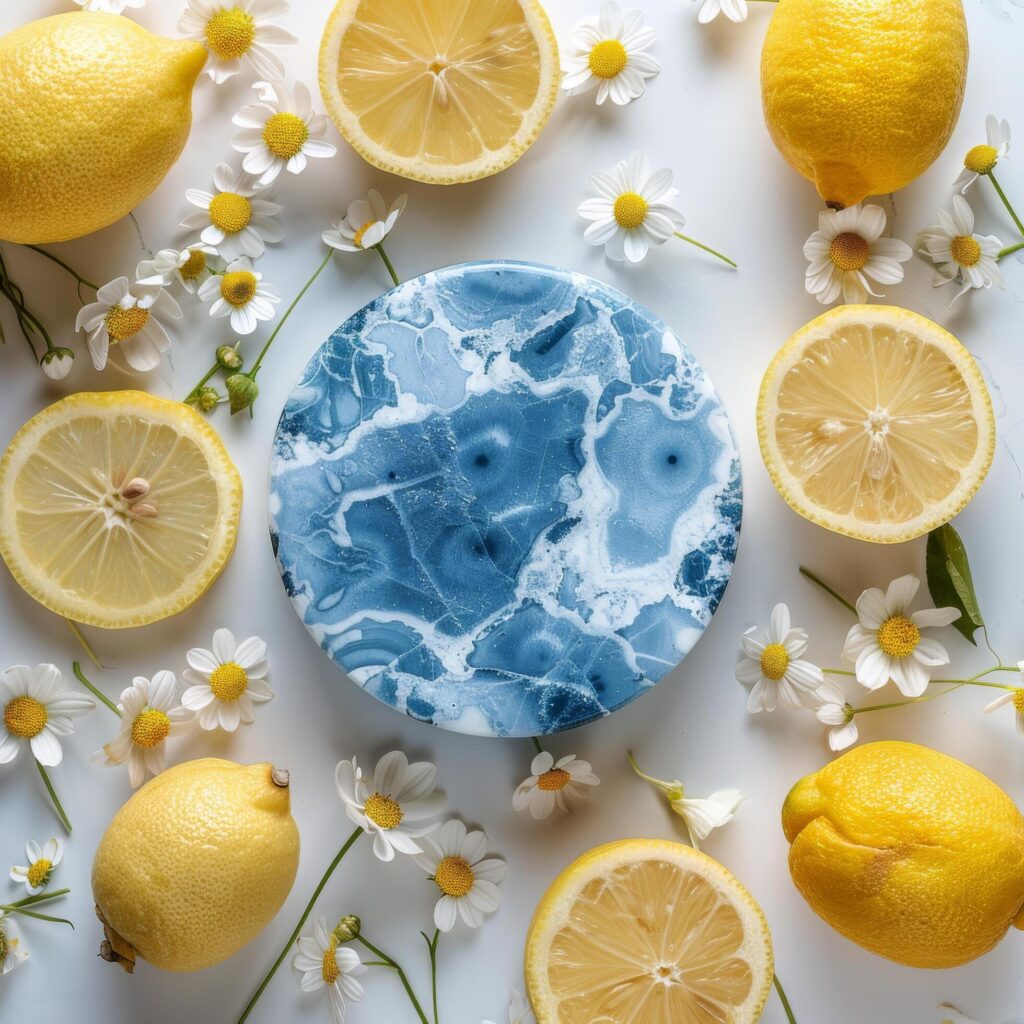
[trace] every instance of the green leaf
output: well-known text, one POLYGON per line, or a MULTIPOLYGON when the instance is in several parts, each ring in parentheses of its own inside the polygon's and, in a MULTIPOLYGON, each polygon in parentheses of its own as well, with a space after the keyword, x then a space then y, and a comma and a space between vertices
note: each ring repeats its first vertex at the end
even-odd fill
POLYGON ((952 525, 947 524, 932 531, 928 537, 926 555, 927 585, 933 601, 936 607, 955 607, 961 612, 961 617, 952 624, 969 642, 976 646, 975 633, 984 623, 975 591, 966 549, 959 535, 952 525))

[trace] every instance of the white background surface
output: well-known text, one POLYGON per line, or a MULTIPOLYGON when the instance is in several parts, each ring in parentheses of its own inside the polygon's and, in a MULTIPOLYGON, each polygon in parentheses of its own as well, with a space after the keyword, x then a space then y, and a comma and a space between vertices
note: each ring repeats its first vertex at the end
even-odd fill
MULTIPOLYGON (((268 639, 275 699, 235 736, 198 734, 172 745, 172 762, 210 754, 287 766, 303 847, 297 884, 281 914, 257 940, 221 966, 187 978, 141 966, 133 978, 95 958, 100 936, 89 892, 89 868, 98 838, 130 791, 125 771, 92 767, 86 759, 115 732, 113 717, 103 707, 79 724, 53 777, 76 826, 54 884, 73 887, 59 912, 75 918, 77 932, 32 921, 22 926, 32 960, 0 983, 0 1022, 87 1024, 228 1024, 235 1020, 350 827, 332 784, 335 761, 356 754, 368 763, 393 746, 436 761, 453 810, 486 829, 511 866, 502 910, 478 932, 456 931, 441 941, 443 1024, 504 1021, 509 984, 521 985, 520 955, 530 914, 543 889, 570 859, 599 842, 635 835, 682 837, 681 823, 625 766, 628 747, 653 774, 682 778, 695 796, 737 785, 748 797, 735 822, 705 844, 760 900, 774 933, 778 968, 801 1024, 933 1024, 944 998, 988 1024, 1024 1013, 1024 936, 1014 931, 990 956, 958 970, 928 973, 890 964, 843 940, 810 912, 790 882, 778 811, 790 785, 828 760, 823 731, 810 713, 749 717, 733 673, 740 632, 784 599, 812 634, 811 657, 835 666, 849 616, 797 576, 798 563, 810 565, 852 597, 905 571, 923 571, 924 541, 879 549, 831 535, 792 514, 771 487, 755 444, 754 408, 760 376, 777 346, 820 309, 803 291, 802 243, 815 226, 819 199, 772 148, 761 119, 757 62, 770 7, 754 3, 748 23, 698 26, 696 6, 680 0, 643 0, 664 69, 643 99, 624 109, 597 109, 590 96, 561 98, 543 137, 519 165, 489 180, 447 191, 391 178, 368 167, 340 141, 340 155, 280 184, 287 240, 266 254, 260 267, 289 301, 321 259, 320 232, 370 185, 411 198, 387 249, 403 278, 449 263, 492 257, 537 260, 587 272, 637 297, 666 320, 703 360, 731 412, 743 455, 745 512, 738 566, 720 612, 693 654, 655 690, 611 718, 549 741, 551 751, 586 756, 604 781, 594 801, 570 817, 537 823, 510 810, 512 788, 529 771, 530 743, 466 738, 406 720, 348 683, 307 636, 280 586, 267 535, 265 503, 268 456, 278 412, 306 360, 335 327, 388 283, 375 254, 338 255, 279 337, 263 373, 255 420, 215 416, 247 486, 238 551, 222 578, 199 604, 173 621, 117 635, 90 631, 110 670, 92 676, 112 696, 137 673, 184 669, 184 652, 223 625, 268 639), (615 265, 583 243, 576 213, 587 173, 626 157, 636 147, 675 169, 689 232, 737 258, 737 273, 678 241, 656 250, 640 268, 615 265)), ((917 258, 888 299, 931 316, 957 333, 978 357, 990 382, 1000 437, 994 466, 979 495, 959 519, 995 645, 1006 661, 1024 658, 1022 512, 1024 262, 1006 260, 1007 292, 972 295, 950 314, 950 289, 932 292, 929 269, 917 258)), ((1008 117, 1024 143, 1024 88, 1019 75, 1024 9, 1017 0, 966 0, 973 54, 964 112, 950 148, 923 178, 897 196, 893 232, 909 242, 947 198, 963 152, 982 139, 986 112, 1008 117)), ((71 280, 33 253, 5 247, 10 267, 58 340, 79 352, 73 377, 52 386, 30 364, 8 308, 0 310, 9 341, 0 352, 2 441, 26 419, 67 390, 141 385, 112 369, 94 377, 81 339, 71 340, 77 301, 71 280)), ((413 862, 379 865, 366 844, 357 846, 318 904, 328 918, 358 912, 372 938, 406 965, 421 995, 427 992, 426 957, 417 930, 430 928, 433 888, 413 862)), ((1024 802, 1021 747, 1009 714, 981 717, 988 690, 863 719, 863 737, 916 739, 968 761, 1024 802)), ((216 89, 204 76, 195 91, 193 132, 181 160, 137 214, 149 245, 179 244, 186 187, 209 188, 213 165, 232 154, 230 115, 249 98, 247 75, 216 89)), ((80 652, 61 621, 34 603, 0 570, 0 662, 54 661, 67 670, 80 652)), ((21 862, 25 837, 42 840, 60 830, 28 757, 0 771, 0 865, 21 862)), ((183 397, 228 333, 195 304, 175 333, 173 362, 140 384, 158 394, 183 397)), ((132 271, 141 251, 129 221, 55 250, 97 282, 132 271)), ((286 22, 301 44, 282 52, 290 74, 314 85, 318 38, 330 7, 328 0, 295 0, 286 22)), ((289 969, 281 968, 251 1021, 329 1021, 326 998, 301 995, 289 969)), ((366 1002, 351 1008, 352 1023, 414 1021, 396 979, 380 970, 368 975, 366 1002)), ((59 0, 27 0, 0 8, 0 32, 72 6, 59 0)), ((1013 240, 1012 227, 986 185, 972 192, 981 231, 1013 240)), ((182 0, 154 0, 134 17, 149 28, 174 36, 182 0)), ((553 0, 548 5, 560 39, 597 0, 553 0)), ((1001 169, 1002 183, 1024 212, 1024 145, 1001 169)), ((950 629, 945 634, 959 675, 989 663, 950 629)), ((768 1024, 785 1021, 774 996, 763 1017, 768 1024)), ((17 898, 14 884, 0 881, 1 898, 17 898)))

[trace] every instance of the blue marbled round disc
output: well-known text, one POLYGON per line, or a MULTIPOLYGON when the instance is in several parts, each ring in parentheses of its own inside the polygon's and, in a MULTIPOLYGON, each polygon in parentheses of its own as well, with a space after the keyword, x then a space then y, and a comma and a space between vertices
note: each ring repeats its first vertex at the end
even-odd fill
POLYGON ((637 697, 677 665, 703 632, 723 595, 735 557, 741 514, 740 463, 725 409, 700 365, 662 321, 627 297, 592 278, 534 264, 485 262, 449 267, 405 283, 360 310, 338 329, 311 360, 284 409, 275 438, 270 493, 271 530, 284 585, 308 631, 352 680, 383 702, 419 720, 466 733, 501 736, 542 735, 589 723, 637 697))

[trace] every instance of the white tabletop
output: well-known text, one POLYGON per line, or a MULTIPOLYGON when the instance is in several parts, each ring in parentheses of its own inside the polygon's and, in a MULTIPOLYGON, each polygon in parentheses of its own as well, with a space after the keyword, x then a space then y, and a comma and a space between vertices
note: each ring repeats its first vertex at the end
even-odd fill
MULTIPOLYGON (((917 971, 883 961, 842 939, 811 912, 790 882, 778 812, 790 785, 829 759, 822 728, 809 713, 750 717, 733 671, 740 633, 783 599, 812 634, 812 657, 835 666, 849 616, 797 576, 798 564, 811 565, 851 596, 906 571, 923 572, 924 542, 877 548, 833 535, 796 517, 773 490, 760 459, 753 426, 757 387, 773 351, 821 307, 803 291, 802 243, 814 228, 820 200, 773 148, 761 119, 757 63, 771 6, 754 3, 748 23, 698 26, 696 6, 681 0, 642 0, 664 69, 644 98, 624 109, 596 108, 590 96, 562 98, 541 139, 517 166, 489 180, 448 190, 401 181, 368 167, 342 142, 338 156, 280 184, 286 240, 266 253, 260 268, 287 299, 299 289, 321 258, 320 232, 371 185, 410 202, 387 247, 402 277, 481 257, 535 260, 587 272, 632 295, 665 319, 703 361, 731 413, 743 456, 745 513, 738 564, 722 607, 694 652, 650 694, 597 724, 549 740, 550 750, 589 758, 604 782, 589 807, 539 824, 511 810, 511 793, 531 762, 530 742, 469 738, 417 724, 358 691, 319 651, 292 610, 278 577, 266 526, 266 471, 277 414, 307 358, 337 325, 389 283, 375 255, 338 256, 293 316, 270 354, 255 419, 213 417, 246 481, 238 552, 209 595, 172 621, 120 634, 89 631, 110 669, 93 677, 112 696, 135 675, 184 668, 184 653, 222 625, 267 638, 276 698, 234 736, 196 734, 171 748, 172 761, 210 755, 288 766, 303 849, 298 879, 285 908, 266 931, 229 962, 191 977, 141 966, 133 978, 99 961, 88 879, 94 849, 113 812, 130 794, 126 772, 92 767, 87 757, 112 735, 112 716, 101 708, 81 723, 53 777, 76 825, 56 881, 74 890, 62 906, 78 930, 28 921, 29 963, 0 982, 0 1021, 28 1024, 231 1024, 349 829, 332 781, 335 762, 356 753, 365 762, 394 747, 436 761, 453 810, 485 829, 510 866, 502 910, 479 931, 457 930, 441 942, 442 1022, 505 1021, 508 986, 521 986, 521 950, 532 908, 548 883, 573 857, 598 843, 626 836, 682 837, 681 824, 625 764, 629 747, 652 773, 682 778, 696 795, 735 785, 747 796, 735 822, 709 839, 705 849, 732 869, 762 904, 773 931, 778 967, 801 1024, 937 1024, 936 1003, 950 999, 984 1024, 1000 1024, 1024 1007, 1024 935, 1014 932, 991 955, 955 971, 917 971), (679 242, 658 249, 638 268, 613 264, 584 244, 577 212, 587 172, 608 166, 639 148, 675 170, 689 232, 737 258, 737 272, 679 242)), ((957 334, 976 354, 990 383, 1000 433, 995 463, 977 498, 959 518, 992 637, 1004 660, 1024 658, 1021 618, 1024 384, 1024 261, 1006 261, 1007 291, 971 295, 950 314, 950 289, 932 292, 929 268, 916 258, 887 299, 931 316, 957 334)), ((9 343, 0 352, 0 437, 5 441, 27 417, 67 391, 138 386, 181 398, 206 366, 227 328, 193 303, 175 333, 172 363, 141 382, 112 370, 94 376, 73 325, 78 300, 67 277, 32 253, 5 247, 10 267, 59 339, 79 352, 72 378, 52 386, 30 364, 8 308, 0 310, 9 343)), ((973 55, 963 116, 946 155, 896 199, 895 233, 909 242, 946 201, 963 152, 980 140, 988 111, 1007 117, 1024 138, 1024 85, 1019 74, 1024 22, 1021 0, 966 0, 973 55)), ((433 891, 413 862, 379 865, 367 845, 357 847, 319 902, 325 916, 360 913, 374 939, 405 964, 421 993, 427 988, 426 956, 417 930, 430 927, 433 891)), ((920 741, 968 761, 1024 802, 1021 748, 1009 714, 983 718, 984 693, 962 692, 925 706, 868 716, 862 736, 920 741)), ((232 159, 230 115, 250 96, 245 75, 217 89, 204 77, 195 91, 193 132, 185 152, 159 189, 136 212, 152 247, 181 242, 186 187, 208 188, 214 163, 232 159)), ((53 661, 66 668, 81 654, 62 621, 34 603, 0 570, 0 660, 5 664, 53 661)), ((0 771, 0 864, 21 862, 23 840, 60 833, 32 764, 25 757, 0 771)), ((55 250, 95 280, 131 273, 141 252, 128 220, 55 250)), ((294 0, 284 23, 301 41, 282 53, 290 74, 315 87, 316 54, 329 0, 294 0)), ((266 993, 252 1021, 329 1021, 326 999, 303 995, 284 968, 266 993)), ((414 1020, 395 978, 370 973, 365 1002, 351 1008, 351 1022, 414 1020)), ((0 7, 0 31, 72 7, 61 0, 25 0, 0 7)), ((981 230, 1012 239, 1012 228, 989 190, 972 192, 981 230)), ((173 37, 182 0, 152 0, 135 18, 173 37)), ((597 0, 554 0, 549 5, 560 39, 597 0)), ((954 667, 977 671, 989 662, 949 629, 954 667)), ((1005 165, 1002 184, 1024 205, 1024 159, 1018 151, 1005 165)), ((763 1020, 779 1024, 785 1016, 773 996, 763 1020)))

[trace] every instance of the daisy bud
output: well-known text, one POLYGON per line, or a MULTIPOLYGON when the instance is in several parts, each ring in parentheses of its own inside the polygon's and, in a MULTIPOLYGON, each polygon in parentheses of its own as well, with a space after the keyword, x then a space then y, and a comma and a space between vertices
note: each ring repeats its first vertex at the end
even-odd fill
POLYGON ((61 347, 49 350, 43 355, 40 361, 41 368, 46 376, 53 380, 60 380, 65 378, 73 367, 74 354, 70 349, 61 347))
POLYGON ((237 349, 237 346, 221 345, 216 349, 216 358, 219 365, 225 370, 232 371, 236 371, 241 369, 243 364, 243 359, 237 349))
POLYGON ((214 387, 205 386, 201 390, 196 400, 196 404, 201 411, 205 413, 211 412, 221 400, 221 395, 214 387))
POLYGON ((230 405, 230 410, 232 415, 250 408, 258 396, 259 390, 254 379, 243 373, 235 373, 227 379, 226 384, 230 405))
POLYGON ((332 933, 340 944, 353 941, 359 937, 361 930, 361 921, 359 917, 355 915, 347 915, 340 920, 332 933))

